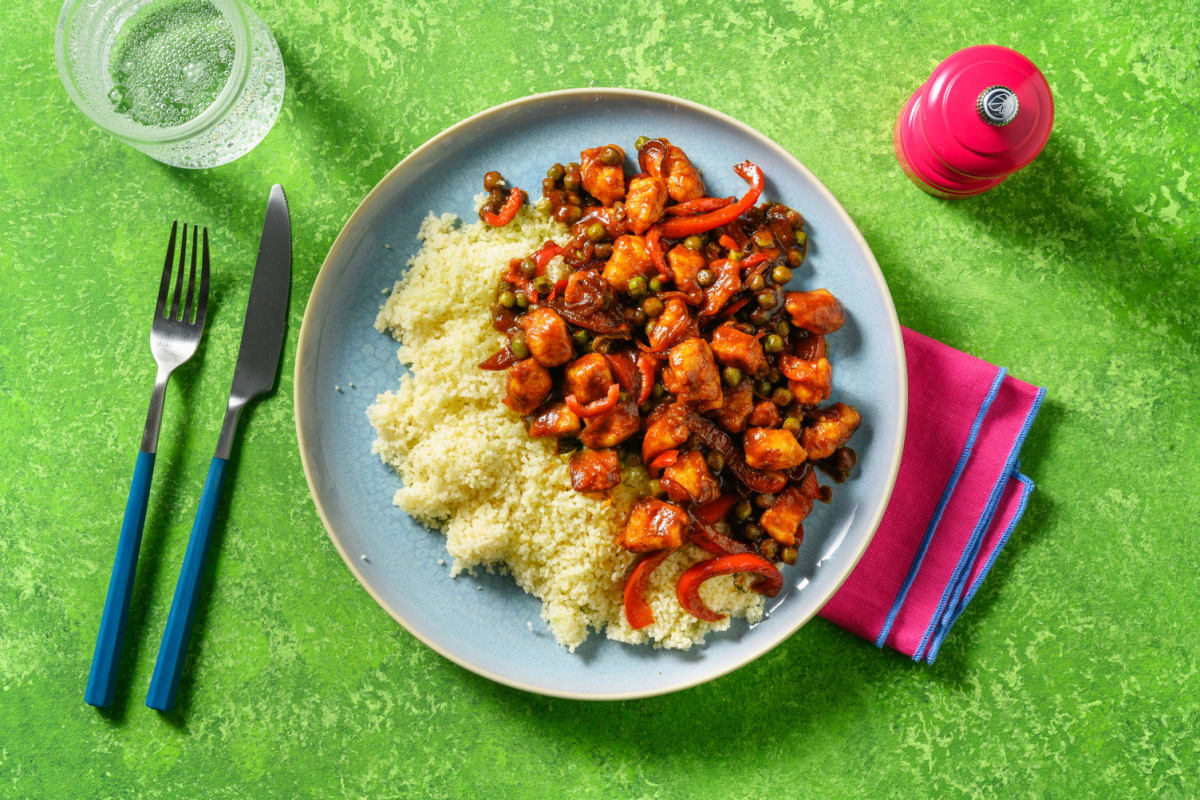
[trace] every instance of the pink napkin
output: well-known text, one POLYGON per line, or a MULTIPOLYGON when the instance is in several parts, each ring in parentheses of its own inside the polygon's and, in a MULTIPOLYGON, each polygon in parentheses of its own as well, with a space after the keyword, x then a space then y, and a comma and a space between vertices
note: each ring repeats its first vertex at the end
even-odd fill
POLYGON ((1018 453, 1046 391, 1007 375, 1004 370, 904 327, 909 393, 906 439, 894 491, 876 535, 852 574, 820 613, 826 619, 866 639, 932 664, 947 633, 978 589, 1023 512, 1034 483, 1019 472, 1018 453))

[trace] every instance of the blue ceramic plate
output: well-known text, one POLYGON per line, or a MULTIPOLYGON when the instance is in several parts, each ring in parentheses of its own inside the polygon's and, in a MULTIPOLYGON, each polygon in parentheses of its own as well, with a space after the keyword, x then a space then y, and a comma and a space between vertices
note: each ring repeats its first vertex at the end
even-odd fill
POLYGON ((300 333, 295 376, 295 407, 301 458, 316 507, 348 568, 378 603, 415 636, 446 658, 491 679, 532 692, 583 699, 621 699, 676 691, 718 677, 758 657, 794 633, 819 610, 855 566, 879 524, 898 469, 906 417, 906 374, 898 321, 884 278, 862 236, 829 191, 798 161, 769 139, 734 119, 691 102, 647 92, 607 89, 579 89, 536 95, 486 110, 433 137, 388 173, 355 210, 331 248, 313 288, 300 333), (383 296, 418 248, 418 225, 431 210, 471 219, 482 173, 494 168, 535 196, 548 165, 577 159, 581 147, 614 141, 628 148, 640 134, 665 136, 682 147, 702 170, 711 196, 742 194, 746 185, 730 168, 745 158, 762 166, 768 179, 764 195, 802 211, 811 241, 807 265, 795 273, 798 286, 830 288, 847 306, 847 324, 828 341, 835 370, 835 397, 858 407, 864 421, 853 442, 861 460, 852 480, 837 488, 831 505, 818 504, 808 522, 797 565, 784 569, 785 589, 768 603, 769 615, 753 628, 740 621, 685 652, 624 645, 594 635, 572 655, 558 645, 539 617, 540 603, 503 576, 449 578, 443 537, 420 526, 390 502, 400 479, 370 451, 374 435, 364 413, 376 394, 395 387, 402 372, 394 341, 371 327, 383 296))

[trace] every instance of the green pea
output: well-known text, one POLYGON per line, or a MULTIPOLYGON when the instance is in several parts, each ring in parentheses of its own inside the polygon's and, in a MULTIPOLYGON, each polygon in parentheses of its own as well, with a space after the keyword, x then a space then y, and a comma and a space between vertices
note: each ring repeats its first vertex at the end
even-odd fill
POLYGON ((770 561, 775 560, 778 550, 778 544, 773 538, 765 538, 760 545, 760 553, 762 557, 770 561))
POLYGON ((755 274, 747 283, 747 288, 752 291, 757 292, 765 288, 765 282, 761 274, 755 274))
POLYGON ((563 186, 568 191, 573 191, 579 188, 580 184, 580 176, 578 172, 570 171, 565 174, 563 178, 563 186))
POLYGON ((663 287, 663 282, 661 278, 657 276, 651 278, 648 285, 650 291, 655 292, 661 291, 663 287))
POLYGON ((516 305, 516 298, 513 292, 508 290, 504 290, 499 294, 498 299, 499 304, 505 308, 511 309, 516 305))
POLYGON ((572 334, 572 338, 575 343, 581 347, 589 343, 590 341, 590 337, 587 331, 583 329, 579 329, 572 334))
POLYGON ((582 208, 578 205, 569 205, 566 214, 568 224, 573 224, 581 218, 582 214, 582 208))
POLYGON ((595 258, 602 260, 606 260, 611 257, 613 250, 612 244, 608 242, 602 242, 597 244, 593 251, 595 258))
POLYGON ((632 320, 633 324, 640 326, 644 326, 647 320, 647 317, 644 311, 640 307, 633 310, 632 320))
POLYGON ((612 146, 605 146, 600 153, 600 159, 605 165, 614 166, 621 163, 622 159, 622 154, 618 149, 612 146))
POLYGON ((535 207, 538 212, 544 214, 548 214, 552 208, 552 203, 550 199, 546 197, 542 197, 538 202, 535 207))
POLYGON ((627 283, 627 289, 629 294, 632 298, 639 299, 645 297, 647 290, 647 283, 644 277, 640 276, 636 276, 629 279, 627 283))
POLYGON ((786 406, 791 403, 794 398, 793 393, 788 389, 780 387, 774 391, 771 398, 774 403, 779 406, 786 406))
POLYGON ((548 294, 553 287, 553 282, 545 275, 537 276, 533 281, 533 288, 540 294, 548 294))
POLYGON ((778 367, 771 367, 767 373, 766 378, 771 384, 778 384, 783 380, 783 376, 778 367))
POLYGON ((537 264, 532 258, 525 258, 520 262, 519 269, 522 276, 527 279, 532 279, 536 274, 537 264))
POLYGON ((787 257, 789 265, 794 269, 799 267, 803 260, 803 254, 799 249, 793 248, 788 251, 787 257))
POLYGON ((802 247, 806 244, 807 240, 807 235, 804 231, 800 230, 796 230, 795 235, 796 243, 797 247, 802 247))
POLYGON ((742 373, 740 369, 730 366, 722 368, 722 379, 725 384, 730 387, 735 387, 742 381, 742 373))
POLYGON ((784 419, 781 425, 782 428, 794 434, 798 434, 801 429, 801 423, 798 418, 789 416, 784 419))
POLYGON ((770 396, 774 388, 770 382, 765 380, 762 380, 757 383, 756 390, 760 396, 766 397, 770 396))
POLYGON ((782 337, 787 337, 790 333, 790 327, 787 321, 781 320, 775 324, 775 333, 782 337))
POLYGON ((665 388, 661 382, 655 382, 652 387, 651 395, 655 400, 663 397, 666 391, 665 388))
POLYGON ((635 149, 639 151, 643 149, 649 140, 649 138, 643 135, 638 137, 635 142, 635 149))
POLYGON ((712 472, 716 473, 721 471, 725 464, 725 460, 723 456, 720 452, 714 450, 707 454, 706 461, 708 466, 712 472))
POLYGON ((774 308, 778 304, 778 299, 774 291, 763 291, 756 296, 757 303, 761 308, 768 309, 774 308))
POLYGON ((716 279, 714 275, 709 269, 701 269, 696 276, 697 283, 702 287, 707 287, 712 285, 716 279))
POLYGON ((690 235, 685 239, 683 243, 686 248, 693 250, 699 250, 704 244, 703 239, 697 235, 690 235))
MULTIPOLYGON (((771 312, 768 309, 761 308, 755 308, 750 314, 750 320, 756 325, 764 325, 769 321, 771 312)), ((749 333, 754 333, 752 329, 749 333)))
POLYGON ((516 358, 521 359, 529 357, 530 353, 524 334, 518 331, 513 334, 510 338, 510 348, 516 358))
POLYGON ((647 297, 642 304, 642 309, 648 317, 654 318, 659 316, 664 311, 664 304, 658 297, 647 297))
POLYGON ((765 249, 774 246, 774 239, 772 235, 765 231, 758 231, 754 237, 754 242, 761 248, 765 249))
POLYGON ((782 286, 788 283, 792 277, 792 271, 783 265, 777 265, 772 270, 771 275, 773 282, 778 285, 782 286))
POLYGON ((721 520, 714 524, 714 530, 723 535, 727 536, 731 533, 731 529, 728 523, 723 520, 721 520))
POLYGON ((776 499, 774 495, 769 493, 760 493, 755 496, 754 501, 755 505, 762 509, 767 509, 774 505, 776 499))
POLYGON ((588 239, 593 242, 598 242, 607 236, 607 231, 604 225, 599 222, 594 222, 587 226, 585 233, 588 239))
POLYGON ((528 297, 524 291, 518 291, 515 293, 516 301, 516 306, 521 309, 526 309, 528 306, 528 297))
MULTIPOLYGON (((757 523, 749 523, 742 527, 742 535, 747 539, 751 541, 756 541, 763 538, 765 532, 757 523)), ((767 540, 769 543, 774 544, 774 540, 767 540)), ((765 551, 765 543, 764 544, 765 551)))
POLYGON ((751 516, 752 512, 752 507, 749 501, 743 499, 735 505, 733 510, 735 519, 739 522, 743 522, 751 516))
POLYGON ((565 173, 565 167, 560 163, 556 163, 547 170, 547 177, 555 181, 561 180, 565 173))
POLYGON ((730 250, 727 254, 727 259, 731 262, 736 262, 741 261, 744 255, 742 251, 738 250, 730 250))
POLYGON ((762 346, 764 351, 768 353, 779 353, 783 348, 783 341, 781 337, 776 334, 769 334, 763 341, 762 346))

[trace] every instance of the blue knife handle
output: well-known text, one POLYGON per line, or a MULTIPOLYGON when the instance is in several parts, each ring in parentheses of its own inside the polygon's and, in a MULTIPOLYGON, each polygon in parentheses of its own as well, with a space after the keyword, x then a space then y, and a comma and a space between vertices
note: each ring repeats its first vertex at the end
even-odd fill
POLYGON ((170 711, 174 705, 196 607, 210 539, 213 530, 225 472, 228 461, 216 456, 211 463, 193 525, 146 700, 146 706, 161 711, 170 711))
POLYGON ((126 507, 85 693, 85 703, 101 708, 108 707, 112 702, 120 658, 126 619, 128 614, 143 531, 155 458, 155 453, 139 451, 126 507))

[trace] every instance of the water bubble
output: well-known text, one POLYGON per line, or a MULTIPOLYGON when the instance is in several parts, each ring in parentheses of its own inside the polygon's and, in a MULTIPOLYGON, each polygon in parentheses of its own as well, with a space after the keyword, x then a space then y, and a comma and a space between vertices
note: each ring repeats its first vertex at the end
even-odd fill
POLYGON ((127 92, 124 86, 117 84, 112 87, 107 95, 115 110, 119 113, 123 113, 129 110, 130 106, 127 96, 127 92))

